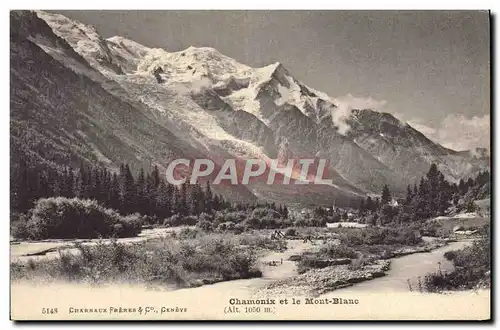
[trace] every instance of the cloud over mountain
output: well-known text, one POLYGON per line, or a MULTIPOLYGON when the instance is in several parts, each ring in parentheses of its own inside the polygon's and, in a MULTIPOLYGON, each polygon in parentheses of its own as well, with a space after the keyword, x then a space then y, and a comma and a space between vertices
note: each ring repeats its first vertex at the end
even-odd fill
POLYGON ((335 98, 334 100, 337 106, 337 108, 332 109, 332 121, 338 128, 339 133, 345 135, 351 127, 346 122, 351 114, 353 109, 360 109, 358 110, 369 109, 379 111, 386 105, 387 101, 383 100, 377 100, 370 97, 366 98, 362 97, 356 97, 349 93, 347 95, 335 98))
POLYGON ((455 150, 466 150, 478 147, 489 148, 490 144, 490 115, 488 114, 481 117, 475 116, 471 118, 466 117, 460 114, 453 114, 446 117, 441 121, 437 127, 425 123, 419 119, 414 119, 407 121, 411 126, 423 133, 433 140, 448 148, 455 150))

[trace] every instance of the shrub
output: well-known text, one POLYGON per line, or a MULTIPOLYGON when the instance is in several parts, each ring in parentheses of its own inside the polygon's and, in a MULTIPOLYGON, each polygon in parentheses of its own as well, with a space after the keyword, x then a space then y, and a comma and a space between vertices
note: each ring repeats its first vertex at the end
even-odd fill
POLYGON ((300 275, 312 269, 319 268, 324 268, 328 266, 328 265, 325 261, 318 256, 316 255, 310 255, 306 256, 302 255, 300 259, 297 263, 297 271, 300 275))
POLYGON ((115 237, 129 237, 136 236, 140 233, 142 225, 144 222, 144 217, 137 213, 133 214, 130 214, 126 216, 122 216, 119 224, 120 226, 119 230, 115 229, 112 236, 115 237))
POLYGON ((14 238, 21 239, 25 239, 29 237, 29 233, 27 225, 28 219, 26 215, 17 213, 15 214, 11 214, 11 234, 14 238))
POLYGON ((204 213, 202 213, 198 216, 198 220, 199 222, 204 221, 213 222, 214 218, 213 215, 206 213, 202 212, 204 213))
POLYGON ((170 217, 165 219, 164 220, 163 224, 168 227, 178 226, 181 222, 181 217, 179 214, 175 214, 170 217))
POLYGON ((218 224, 226 222, 240 223, 244 221, 246 219, 248 215, 246 212, 240 211, 235 211, 231 212, 225 211, 217 211, 214 218, 214 223, 218 224))
POLYGON ((330 223, 335 223, 340 222, 341 218, 341 214, 337 213, 335 213, 331 216, 327 217, 327 222, 330 223))
POLYGON ((297 227, 325 227, 326 225, 326 219, 322 217, 315 217, 308 215, 306 215, 297 219, 296 219, 293 225, 297 227))
POLYGON ((208 232, 213 230, 213 227, 211 222, 207 220, 199 220, 197 224, 197 227, 204 231, 208 232))
POLYGON ((198 217, 193 215, 185 216, 177 214, 175 214, 170 217, 165 219, 163 223, 164 225, 168 227, 181 226, 192 226, 196 225, 198 221, 198 217))
POLYGON ((399 227, 397 228, 375 228, 353 229, 347 229, 340 234, 340 239, 342 244, 350 246, 365 245, 416 245, 422 242, 419 232, 411 228, 403 227, 399 227))
POLYGON ((233 232, 236 234, 240 234, 244 232, 248 229, 243 223, 239 223, 235 225, 234 228, 233 232))
POLYGON ((217 230, 221 231, 232 230, 235 228, 235 223, 231 222, 226 222, 218 225, 217 230))
POLYGON ((273 240, 266 236, 247 234, 249 233, 244 233, 237 237, 236 245, 240 245, 259 248, 274 251, 281 252, 286 250, 287 246, 287 240, 273 240))
POLYGON ((61 197, 49 198, 39 199, 33 208, 31 217, 27 223, 26 229, 30 238, 35 239, 60 238, 84 238, 137 236, 141 230, 141 217, 137 214, 124 217, 119 214, 114 210, 105 208, 93 200, 84 200, 76 198, 69 199, 61 197))
POLYGON ((118 243, 114 241, 109 244, 102 242, 92 245, 76 244, 79 254, 61 253, 59 259, 48 259, 34 261, 31 267, 22 267, 16 263, 11 264, 11 273, 14 278, 41 276, 48 276, 53 279, 97 283, 111 283, 116 282, 173 284, 179 287, 197 286, 203 283, 211 283, 226 280, 262 276, 261 272, 256 267, 256 256, 253 249, 239 249, 230 238, 212 234, 203 236, 199 238, 180 241, 165 238, 155 241, 130 244, 118 243))
POLYGON ((447 260, 453 261, 455 268, 451 273, 444 273, 440 271, 429 274, 425 277, 424 285, 427 291, 433 292, 437 292, 445 290, 472 289, 481 284, 488 286, 490 285, 491 258, 490 241, 489 235, 475 240, 472 246, 456 251, 448 251, 444 255, 447 260))
POLYGON ((475 212, 477 210, 477 206, 475 204, 473 200, 470 200, 466 205, 466 211, 470 213, 473 212, 475 212))
POLYGON ((246 219, 244 223, 248 227, 258 229, 275 229, 283 227, 283 220, 279 212, 270 208, 255 208, 252 212, 246 219))
POLYGON ((456 257, 456 251, 448 251, 444 253, 444 255, 445 259, 449 261, 453 261, 456 257))
POLYGON ((183 225, 192 226, 196 225, 198 220, 198 217, 194 215, 191 215, 183 217, 181 223, 178 225, 183 225))
POLYGON ((197 229, 188 228, 186 227, 187 228, 182 228, 177 236, 178 238, 183 239, 192 239, 202 235, 202 233, 197 229))
POLYGON ((351 264, 349 264, 349 269, 352 270, 357 270, 361 269, 366 265, 370 264, 372 261, 371 262, 370 258, 366 258, 365 256, 359 256, 359 257, 351 262, 351 264))
POLYGON ((348 258, 353 259, 357 258, 357 252, 353 249, 347 246, 341 245, 336 245, 329 243, 331 244, 325 244, 320 248, 319 253, 320 256, 331 258, 348 258))
POLYGON ((297 230, 294 228, 288 228, 285 232, 285 236, 293 237, 297 235, 297 230))

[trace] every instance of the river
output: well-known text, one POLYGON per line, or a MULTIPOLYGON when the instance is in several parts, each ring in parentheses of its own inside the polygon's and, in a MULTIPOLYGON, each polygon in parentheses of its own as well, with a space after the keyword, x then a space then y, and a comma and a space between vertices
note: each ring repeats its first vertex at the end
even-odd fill
POLYGON ((391 266, 386 276, 359 283, 353 286, 338 290, 335 292, 385 292, 390 291, 405 292, 409 291, 408 279, 409 280, 413 290, 418 290, 418 281, 420 276, 422 281, 427 274, 440 270, 449 272, 453 270, 453 264, 444 258, 444 253, 448 251, 461 249, 471 244, 472 240, 464 240, 451 243, 447 245, 429 252, 423 253, 417 253, 396 258, 391 259, 391 266))
MULTIPOLYGON (((325 297, 339 293, 352 293, 367 292, 371 293, 384 292, 409 292, 407 280, 409 279, 414 291, 418 290, 418 278, 424 279, 425 275, 432 272, 436 272, 440 267, 442 271, 450 271, 454 269, 452 263, 444 258, 444 253, 448 251, 461 249, 471 244, 472 240, 464 240, 462 241, 454 242, 430 252, 422 253, 417 253, 396 258, 391 260, 391 267, 387 272, 386 276, 359 283, 347 288, 339 289, 325 295, 325 297)), ((230 292, 241 295, 250 296, 259 289, 277 280, 287 278, 297 274, 295 263, 287 260, 290 255, 297 254, 312 248, 309 244, 296 241, 289 241, 289 249, 281 253, 275 252, 271 253, 260 259, 260 267, 263 272, 263 276, 259 278, 222 282, 195 288, 184 289, 179 291, 187 291, 197 295, 203 295, 207 294, 216 295, 220 292, 230 292), (283 263, 276 266, 267 266, 266 261, 276 260, 280 262, 283 258, 283 263)))

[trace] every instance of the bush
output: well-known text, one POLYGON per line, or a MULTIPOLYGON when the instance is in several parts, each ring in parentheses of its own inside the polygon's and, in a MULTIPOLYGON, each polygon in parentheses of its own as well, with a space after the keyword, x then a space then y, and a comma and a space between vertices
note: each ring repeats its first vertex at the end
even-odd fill
POLYGON ((419 233, 411 228, 403 227, 399 227, 397 228, 375 228, 353 229, 347 229, 340 234, 340 239, 342 244, 350 246, 367 245, 419 245, 422 241, 419 233))
MULTIPOLYGON (((332 259, 354 259, 358 258, 358 253, 353 249, 349 247, 345 246, 328 243, 329 244, 323 244, 317 252, 306 252, 301 255, 298 261, 297 266, 298 272, 301 274, 311 269, 318 268, 323 268, 332 265, 333 260, 332 259)), ((345 264, 350 264, 352 261, 345 260, 345 264)), ((344 260, 337 260, 337 262, 341 261, 344 265, 344 260)))
POLYGON ((363 268, 365 266, 372 263, 372 261, 371 259, 361 255, 356 259, 351 262, 351 264, 349 264, 349 269, 352 270, 359 270, 363 268))
POLYGON ((163 223, 163 225, 164 225, 168 227, 183 226, 192 226, 196 225, 198 221, 198 217, 197 217, 193 215, 185 216, 177 214, 175 214, 170 217, 165 219, 163 223))
POLYGON ((325 227, 326 225, 326 219, 321 217, 315 217, 307 215, 300 218, 296 219, 293 225, 297 227, 325 227))
POLYGON ((42 276, 60 280, 96 283, 107 283, 120 282, 156 284, 171 284, 181 287, 197 286, 204 283, 209 283, 242 278, 258 277, 262 275, 256 267, 256 256, 253 249, 239 249, 229 238, 218 235, 206 235, 194 240, 178 241, 165 238, 158 241, 129 244, 117 243, 115 239, 110 245, 103 242, 92 245, 77 244, 79 254, 61 253, 59 259, 34 260, 30 267, 22 267, 15 262, 11 266, 13 278, 32 278, 42 276))
POLYGON ((316 255, 307 255, 309 256, 302 255, 300 259, 297 263, 297 271, 300 275, 312 269, 323 268, 327 267, 328 265, 325 261, 325 260, 316 255))
POLYGON ((141 230, 141 217, 137 214, 131 215, 124 217, 119 214, 114 210, 105 208, 93 200, 84 200, 76 198, 69 199, 61 197, 49 198, 39 199, 33 208, 31 217, 27 223, 26 228, 29 238, 34 239, 63 238, 83 238, 116 237, 137 236, 141 230))
POLYGON ((198 221, 198 217, 194 215, 191 215, 183 217, 182 222, 180 225, 183 225, 192 226, 196 225, 198 221))
POLYGON ((207 220, 201 220, 197 222, 197 227, 204 231, 208 232, 213 230, 213 227, 211 222, 207 220))
POLYGON ((235 211, 231 212, 225 211, 217 211, 215 215, 214 221, 217 225, 221 223, 227 222, 240 223, 244 221, 247 217, 249 215, 245 212, 241 211, 235 211))
POLYGON ((449 261, 453 261, 456 257, 457 254, 456 251, 448 251, 444 253, 444 255, 445 259, 449 261))
POLYGON ((357 252, 353 249, 347 246, 341 245, 336 245, 329 243, 331 244, 326 244, 322 246, 321 247, 319 251, 319 255, 323 257, 332 258, 348 258, 353 259, 357 258, 357 252))
POLYGON ((182 228, 177 236, 180 239, 193 239, 197 237, 202 235, 202 233, 197 229, 188 228, 186 227, 187 228, 182 228))
POLYGON ((168 227, 178 226, 181 222, 181 217, 179 214, 175 214, 170 217, 165 219, 164 220, 163 224, 168 227))
POLYGON ((234 223, 230 221, 230 222, 221 223, 217 228, 217 230, 221 231, 232 230, 235 228, 235 223, 234 223))
POLYGON ((245 225, 250 228, 261 229, 275 229, 283 227, 283 220, 279 212, 270 208, 255 208, 252 212, 245 220, 245 225))
POLYGON ((336 223, 341 221, 341 214, 337 213, 335 213, 331 216, 328 216, 327 218, 327 222, 330 223, 336 223))
POLYGON ((199 222, 204 221, 213 222, 214 218, 212 215, 206 213, 202 213, 198 216, 198 220, 199 222))
POLYGON ((451 273, 444 273, 440 271, 435 273, 428 274, 425 278, 424 285, 427 291, 433 292, 437 292, 445 290, 472 289, 481 284, 488 286, 490 285, 491 257, 490 242, 489 235, 474 241, 473 245, 457 251, 447 251, 444 256, 448 260, 453 261, 455 268, 451 273))
POLYGON ((28 217, 24 214, 14 213, 16 214, 11 214, 11 236, 18 239, 26 239, 29 237, 28 226, 27 228, 28 217))
POLYGON ((241 223, 234 225, 234 230, 232 231, 236 234, 240 234, 246 231, 247 231, 248 228, 243 224, 241 223))
POLYGON ((292 237, 296 236, 297 234, 297 230, 294 228, 288 228, 285 232, 285 236, 292 237))

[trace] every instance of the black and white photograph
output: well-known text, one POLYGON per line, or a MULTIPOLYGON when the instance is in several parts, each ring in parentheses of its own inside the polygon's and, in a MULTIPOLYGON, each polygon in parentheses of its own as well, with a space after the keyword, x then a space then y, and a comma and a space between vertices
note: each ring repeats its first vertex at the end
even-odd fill
POLYGON ((16 321, 55 320, 343 320, 472 320, 491 320, 491 90, 491 12, 482 10, 10 10, 10 319, 16 321))

